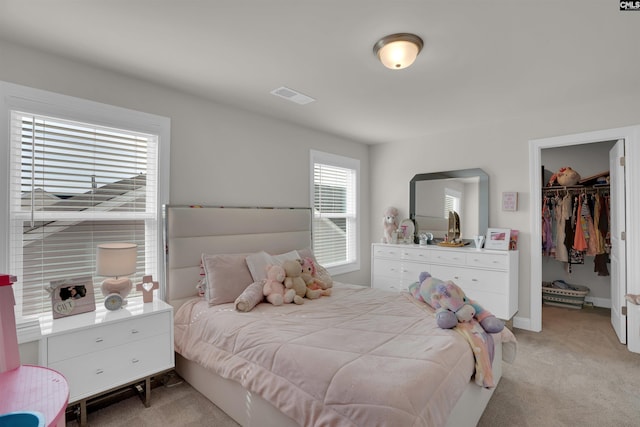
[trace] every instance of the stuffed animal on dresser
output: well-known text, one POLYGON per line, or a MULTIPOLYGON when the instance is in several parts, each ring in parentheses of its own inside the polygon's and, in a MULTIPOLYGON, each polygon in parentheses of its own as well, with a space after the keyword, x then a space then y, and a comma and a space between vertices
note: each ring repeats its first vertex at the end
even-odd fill
POLYGON ((467 298, 464 292, 461 288, 451 281, 445 282, 439 279, 433 277, 427 272, 422 272, 419 276, 419 281, 409 287, 410 293, 417 299, 426 303, 436 310, 436 321, 439 327, 443 329, 449 329, 453 328, 460 322, 468 322, 475 318, 486 332, 491 333, 501 332, 504 327, 504 322, 496 317, 476 302, 467 298))
POLYGON ((393 243, 392 234, 393 232, 397 231, 398 227, 398 219, 399 211, 394 207, 389 207, 384 211, 383 222, 383 228, 384 234, 382 239, 382 243, 393 243))

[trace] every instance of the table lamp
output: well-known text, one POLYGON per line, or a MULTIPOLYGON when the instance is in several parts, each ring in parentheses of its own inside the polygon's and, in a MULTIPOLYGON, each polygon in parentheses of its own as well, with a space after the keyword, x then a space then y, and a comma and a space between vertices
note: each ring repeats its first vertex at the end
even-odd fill
POLYGON ((102 293, 105 297, 105 307, 109 310, 116 310, 127 304, 126 298, 132 288, 132 283, 128 276, 136 272, 137 252, 137 245, 130 243, 105 243, 97 246, 97 275, 107 277, 103 282, 101 286, 102 293))

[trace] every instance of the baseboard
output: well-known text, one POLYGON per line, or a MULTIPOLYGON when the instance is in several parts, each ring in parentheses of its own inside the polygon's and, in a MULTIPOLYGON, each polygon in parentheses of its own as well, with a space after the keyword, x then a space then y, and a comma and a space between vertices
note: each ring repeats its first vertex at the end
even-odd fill
POLYGON ((586 296, 584 301, 590 302, 596 307, 611 308, 611 299, 607 298, 602 298, 586 296))

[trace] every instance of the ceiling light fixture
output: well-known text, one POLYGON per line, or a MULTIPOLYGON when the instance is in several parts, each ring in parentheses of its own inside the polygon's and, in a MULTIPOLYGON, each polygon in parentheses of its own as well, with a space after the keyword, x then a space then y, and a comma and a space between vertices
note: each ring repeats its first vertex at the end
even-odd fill
POLYGON ((412 64, 423 47, 423 40, 416 35, 408 33, 398 33, 384 37, 374 44, 373 51, 382 63, 388 68, 396 70, 408 67, 412 64))

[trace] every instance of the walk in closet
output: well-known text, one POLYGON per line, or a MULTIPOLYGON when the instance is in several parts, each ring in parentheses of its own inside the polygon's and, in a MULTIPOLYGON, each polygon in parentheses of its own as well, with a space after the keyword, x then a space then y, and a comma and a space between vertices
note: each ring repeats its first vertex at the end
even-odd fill
POLYGON ((568 307, 582 310, 581 297, 586 301, 584 307, 593 306, 611 308, 610 243, 610 218, 611 196, 609 184, 609 153, 616 141, 601 142, 543 149, 541 153, 542 173, 541 210, 540 214, 542 231, 541 241, 542 263, 543 303, 568 307), (567 165, 578 172, 581 179, 576 185, 563 186, 556 182, 549 187, 551 176, 567 165), (568 292, 554 291, 565 288, 568 292))

